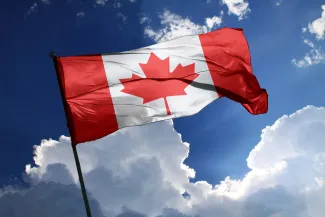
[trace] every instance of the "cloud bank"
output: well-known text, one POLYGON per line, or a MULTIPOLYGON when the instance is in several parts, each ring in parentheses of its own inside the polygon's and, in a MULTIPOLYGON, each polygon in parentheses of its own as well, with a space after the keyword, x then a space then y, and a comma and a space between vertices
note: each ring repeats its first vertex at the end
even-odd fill
MULTIPOLYGON (((161 122, 139 127, 126 128, 112 135, 99 140, 77 146, 85 178, 87 189, 91 194, 92 201, 92 210, 105 217, 125 216, 194 217, 194 216, 213 217, 217 214, 224 217, 264 217, 321 217, 325 211, 325 197, 325 134, 325 107, 308 106, 290 115, 286 115, 280 118, 272 125, 262 130, 261 140, 250 153, 247 159, 247 165, 250 169, 244 178, 237 180, 227 177, 220 184, 213 186, 205 181, 190 183, 189 178, 195 176, 195 171, 183 163, 189 154, 189 144, 183 142, 181 136, 174 129, 172 121, 161 122), (185 191, 189 196, 183 197, 185 191)), ((56 212, 63 216, 82 216, 84 209, 81 199, 81 193, 77 188, 78 182, 69 137, 62 136, 58 141, 52 140, 43 140, 41 144, 35 147, 34 159, 36 166, 26 165, 26 172, 34 188, 19 191, 13 194, 6 192, 0 196, 0 210, 5 213, 7 217, 34 216, 38 212, 41 206, 45 216, 55 216, 56 212), (7 204, 16 204, 11 207, 7 204)))

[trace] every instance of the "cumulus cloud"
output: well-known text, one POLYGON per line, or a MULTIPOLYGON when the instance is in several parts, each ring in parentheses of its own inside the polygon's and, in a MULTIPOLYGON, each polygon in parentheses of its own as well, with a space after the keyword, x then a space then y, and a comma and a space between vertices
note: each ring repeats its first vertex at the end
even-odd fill
MULTIPOLYGON (((205 181, 191 183, 188 179, 195 176, 195 171, 183 163, 189 153, 189 144, 183 142, 180 135, 174 130, 172 121, 161 122, 139 127, 126 128, 100 140, 79 145, 78 149, 87 188, 99 206, 93 209, 102 211, 106 217, 125 216, 144 217, 148 216, 171 217, 179 216, 188 217, 200 216, 209 217, 215 217, 216 213, 224 217, 257 217, 261 216, 270 217, 321 217, 325 210, 324 206, 325 180, 325 134, 325 107, 308 106, 290 115, 286 115, 277 120, 274 124, 263 129, 260 141, 250 153, 247 159, 247 165, 250 169, 243 179, 235 180, 228 177, 218 185, 214 186, 205 181), (188 196, 183 198, 184 191, 188 196)), ((35 167, 26 166, 26 171, 34 186, 30 191, 35 198, 39 193, 46 204, 64 198, 66 194, 78 196, 80 201, 81 194, 71 193, 73 186, 78 183, 77 175, 70 145, 70 138, 62 136, 59 141, 51 140, 43 140, 41 144, 35 147, 35 167), (32 190, 43 183, 54 183, 61 183, 52 189, 55 194, 32 190)), ((17 205, 31 201, 30 197, 16 197, 1 196, 0 204, 7 204, 14 201, 20 201, 17 205)), ((65 206, 56 209, 67 210, 70 205, 60 202, 53 204, 65 206)), ((79 207, 82 211, 83 206, 74 204, 73 208, 79 207)))
MULTIPOLYGON (((65 185, 58 183, 48 183, 42 182, 29 189, 21 190, 18 192, 8 192, 0 197, 0 217, 33 217, 37 216, 48 217, 64 216, 75 217, 86 217, 85 208, 84 210, 82 196, 80 190, 74 185, 65 185)), ((89 199, 93 215, 97 217, 105 217, 102 212, 97 201, 90 195, 89 199)))
POLYGON ((241 20, 245 18, 250 11, 251 11, 249 7, 249 3, 244 0, 222 0, 222 4, 225 4, 228 8, 228 14, 232 14, 237 16, 239 20, 241 20))
POLYGON ((308 106, 290 115, 286 115, 277 120, 272 126, 268 126, 262 131, 261 140, 248 156, 247 160, 247 164, 251 171, 247 173, 243 179, 239 180, 232 180, 229 176, 218 185, 213 187, 206 182, 190 183, 186 190, 191 196, 192 207, 203 216, 213 216, 213 213, 222 213, 221 216, 279 216, 283 217, 300 216, 320 217, 325 212, 325 208, 320 205, 325 203, 325 198, 320 196, 320 192, 324 192, 325 188, 324 182, 325 172, 325 145, 324 147, 325 136, 323 133, 325 129, 325 107, 318 108, 313 106, 308 106))
POLYGON ((177 14, 173 13, 166 9, 162 14, 159 15, 160 21, 162 28, 155 30, 150 27, 145 27, 145 35, 151 38, 157 42, 160 42, 173 39, 182 36, 203 33, 210 31, 212 28, 220 26, 222 22, 223 11, 221 11, 219 16, 207 17, 205 20, 205 24, 201 25, 202 24, 197 24, 193 22, 188 18, 184 18, 177 14))
MULTIPOLYGON (((322 217, 325 212, 325 144, 325 107, 308 106, 290 115, 285 115, 277 120, 274 124, 262 130, 261 140, 249 154, 247 160, 247 165, 250 170, 243 178, 237 180, 227 177, 219 184, 214 186, 205 181, 192 182, 188 180, 195 176, 195 171, 183 163, 189 154, 189 144, 183 142, 180 134, 175 131, 172 121, 159 122, 139 127, 126 128, 102 139, 77 146, 86 184, 92 203, 92 211, 98 213, 94 216, 119 217, 215 217, 216 213, 224 217, 307 217, 322 217), (189 196, 183 197, 184 192, 189 196)), ((84 208, 82 203, 80 189, 77 188, 78 180, 69 137, 62 136, 58 141, 52 140, 43 140, 41 144, 35 147, 34 157, 35 167, 27 165, 26 172, 33 187, 26 190, 15 190, 8 188, 0 192, 0 216, 17 217, 32 217, 41 212, 43 216, 85 216, 84 208)))
POLYGON ((322 5, 322 12, 321 17, 308 24, 308 29, 311 34, 315 34, 317 39, 319 40, 323 40, 324 39, 325 31, 325 5, 322 5))
MULTIPOLYGON (((78 147, 79 155, 85 175, 85 180, 87 188, 100 203, 105 214, 114 215, 121 214, 123 205, 132 210, 150 216, 155 216, 161 214, 161 210, 166 207, 183 211, 187 207, 186 203, 181 194, 184 190, 183 183, 188 182, 188 177, 194 177, 194 170, 189 168, 182 163, 187 156, 189 149, 189 145, 182 142, 179 134, 174 130, 172 122, 170 121, 145 126, 125 129, 103 139, 89 144, 83 144, 78 147)), ((57 177, 59 166, 48 173, 48 166, 57 163, 64 164, 70 173, 74 183, 78 182, 77 175, 70 145, 70 139, 67 137, 61 137, 59 141, 49 140, 44 140, 41 145, 35 147, 35 163, 37 167, 26 166, 26 171, 32 179, 34 183, 47 177, 47 181, 53 181, 50 177, 57 177)), ((68 183, 69 179, 64 182, 68 183)))

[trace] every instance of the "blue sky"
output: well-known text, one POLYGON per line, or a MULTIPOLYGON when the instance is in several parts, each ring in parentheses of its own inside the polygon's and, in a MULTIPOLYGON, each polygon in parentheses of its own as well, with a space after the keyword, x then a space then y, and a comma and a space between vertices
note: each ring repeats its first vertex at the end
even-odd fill
MULTIPOLYGON (((325 81, 324 67, 325 59, 325 13, 320 0, 300 1, 296 0, 266 1, 199 0, 193 1, 184 0, 176 1, 112 0, 82 1, 78 0, 62 1, 38 0, 40 1, 8 2, 2 5, 0 16, 1 34, 0 64, 1 68, 0 93, 2 100, 0 110, 2 115, 0 125, 2 151, 0 153, 0 186, 33 185, 31 172, 26 180, 25 165, 29 164, 35 168, 33 157, 34 145, 39 145, 42 139, 58 140, 61 135, 69 136, 53 64, 48 54, 52 49, 59 55, 68 55, 102 53, 125 51, 153 44, 179 35, 201 33, 207 18, 219 18, 213 29, 226 26, 243 28, 250 46, 254 73, 262 86, 267 89, 269 96, 269 111, 266 115, 252 116, 240 105, 224 98, 216 101, 208 106, 198 114, 190 117, 175 119, 171 128, 181 134, 183 141, 190 144, 189 155, 183 163, 197 172, 195 178, 191 178, 191 183, 202 180, 213 185, 218 184, 228 176, 242 180, 253 168, 248 166, 246 160, 254 148, 261 141, 261 132, 265 127, 273 125, 281 116, 292 114, 308 105, 315 106, 304 110, 307 114, 312 109, 318 110, 324 105, 325 81), (161 38, 154 37, 162 33, 161 38)), ((140 128, 128 129, 133 136, 145 136, 147 131, 153 133, 161 127, 171 127, 159 124, 140 128)), ((149 216, 153 213, 159 212, 138 208, 133 204, 131 209, 149 216)), ((44 164, 47 165, 65 162, 64 158, 55 157, 44 164)), ((276 155, 282 153, 280 144, 272 144, 277 150, 270 154, 276 155)), ((53 157, 41 151, 45 148, 40 148, 38 157, 42 156, 53 157)), ((157 140, 149 137, 141 139, 149 143, 157 140)), ((101 197, 96 198, 96 189, 93 188, 94 196, 101 205, 101 197)), ((113 138, 107 141, 118 143, 122 141, 113 138)), ((200 208, 197 213, 204 215, 204 208, 200 208)), ((85 161, 98 159, 94 155, 85 161)), ((107 216, 107 210, 102 207, 103 213, 107 216)), ((90 176, 89 187, 94 177, 90 176)), ((284 141, 295 140, 296 136, 284 141)), ((325 141, 320 135, 320 141, 325 141)), ((35 174, 41 173, 35 169, 35 174)))

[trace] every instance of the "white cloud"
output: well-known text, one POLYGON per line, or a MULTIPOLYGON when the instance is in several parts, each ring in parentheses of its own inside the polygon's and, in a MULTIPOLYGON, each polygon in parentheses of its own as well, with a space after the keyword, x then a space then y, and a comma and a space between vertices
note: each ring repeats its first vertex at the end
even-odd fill
POLYGON ((221 11, 220 16, 215 16, 206 18, 206 24, 209 29, 211 29, 215 27, 216 26, 220 26, 222 22, 223 11, 221 11))
POLYGON ((118 12, 117 15, 117 17, 121 18, 124 22, 126 21, 127 17, 127 16, 120 12, 118 12))
MULTIPOLYGON (((76 217, 86 217, 85 210, 83 206, 83 202, 80 190, 74 185, 65 185, 58 183, 48 183, 42 182, 27 190, 27 189, 18 191, 8 192, 0 198, 0 217, 34 217, 38 216, 47 217, 63 216, 76 217)), ((89 198, 92 209, 93 215, 97 217, 104 217, 104 216, 99 206, 98 202, 90 196, 89 198)))
POLYGON ((113 6, 115 8, 121 8, 122 6, 122 4, 120 2, 114 1, 113 6))
POLYGON ((314 43, 307 39, 304 39, 303 42, 309 46, 309 47, 314 48, 315 47, 314 43))
MULTIPOLYGON (((88 189, 100 203, 105 213, 113 213, 117 214, 122 211, 123 206, 150 216, 161 214, 161 210, 166 207, 179 209, 186 208, 186 201, 182 198, 181 194, 183 190, 183 183, 188 182, 188 177, 194 177, 194 171, 182 163, 187 156, 189 148, 188 144, 182 142, 179 134, 175 132, 172 122, 163 122, 146 126, 126 129, 96 142, 88 144, 83 144, 78 147, 79 154, 85 175, 85 181, 88 189)), ((41 145, 36 147, 34 160, 38 168, 30 168, 28 165, 26 170, 31 178, 36 182, 44 179, 45 174, 48 173, 48 166, 55 163, 59 163, 64 164, 73 178, 74 182, 77 182, 77 175, 70 145, 70 139, 62 136, 58 142, 53 140, 43 141, 41 145)), ((58 178, 58 171, 59 167, 52 171, 53 175, 46 175, 46 180, 52 180, 48 177, 58 178)), ((69 180, 63 180, 67 184, 69 180)))
POLYGON ((237 16, 239 20, 241 20, 245 18, 250 11, 251 11, 249 7, 249 3, 244 0, 222 0, 222 4, 226 4, 228 8, 228 14, 233 14, 237 16))
MULTIPOLYGON (((299 60, 295 59, 295 58, 291 60, 292 64, 293 64, 298 67, 303 68, 309 67, 313 65, 325 63, 325 53, 322 47, 320 46, 315 45, 315 43, 310 40, 304 39, 303 37, 303 42, 309 46, 310 50, 305 54, 303 58, 299 60)), ((322 13, 321 17, 308 24, 308 29, 309 33, 317 35, 316 36, 317 41, 322 40, 324 39, 325 31, 325 5, 322 5, 323 12, 322 13)), ((303 34, 307 33, 307 28, 305 27, 301 29, 303 34)))
MULTIPOLYGON (((121 8, 122 6, 122 4, 120 0, 114 0, 114 2, 112 4, 114 8, 121 8)), ((95 0, 96 4, 103 6, 107 5, 105 4, 110 0, 95 0)), ((137 1, 135 0, 129 0, 130 3, 134 3, 137 1)))
POLYGON ((295 66, 300 67, 300 68, 307 67, 317 64, 325 63, 325 54, 322 48, 320 47, 316 47, 316 45, 311 41, 307 39, 303 39, 303 42, 310 47, 310 48, 309 52, 305 54, 305 56, 301 59, 299 60, 293 59, 292 62, 295 66))
POLYGON ((320 194, 325 192, 324 178, 325 176, 325 148, 324 144, 325 138, 325 107, 318 108, 313 106, 308 106, 300 110, 289 116, 284 116, 279 119, 271 126, 265 128, 262 132, 261 140, 251 152, 247 160, 247 164, 251 171, 247 173, 242 180, 233 180, 226 178, 224 182, 214 187, 205 182, 189 184, 192 189, 186 189, 191 196, 191 201, 198 213, 204 216, 213 216, 213 213, 221 213, 220 216, 273 216, 278 216, 285 217, 298 216, 321 217, 325 211, 325 207, 320 205, 325 203, 325 198, 320 194))
POLYGON ((30 8, 28 12, 26 13, 31 13, 36 11, 38 7, 38 5, 36 1, 30 8))
POLYGON ((325 153, 324 141, 325 137, 321 132, 325 129, 325 107, 320 107, 308 106, 290 115, 285 115, 277 120, 272 126, 268 126, 262 131, 261 140, 251 152, 246 161, 250 169, 265 169, 270 168, 277 163, 279 163, 283 160, 288 160, 301 157, 310 157, 321 153, 325 153), (270 155, 270 153, 277 153, 277 155, 270 155))
POLYGON ((325 5, 322 5, 322 9, 323 11, 321 17, 315 20, 311 23, 308 24, 308 29, 310 33, 315 34, 317 39, 320 40, 324 39, 325 31, 325 5))
POLYGON ((315 45, 311 42, 308 44, 306 44, 312 48, 307 52, 303 58, 299 60, 295 59, 292 59, 292 63, 296 66, 301 68, 303 67, 307 67, 318 64, 325 63, 325 54, 322 48, 321 47, 317 47, 316 49, 315 45))
POLYGON ((283 0, 277 0, 276 2, 276 6, 280 6, 283 0))
POLYGON ((103 6, 105 5, 108 0, 96 0, 96 4, 103 6))
POLYGON ((78 12, 77 15, 77 17, 83 17, 87 14, 86 13, 81 11, 82 12, 78 12))
MULTIPOLYGON (((216 213, 224 217, 264 217, 321 217, 325 211, 325 149, 324 143, 325 139, 325 107, 308 106, 290 115, 282 117, 262 131, 261 140, 251 152, 247 159, 247 165, 251 169, 242 180, 234 180, 228 177, 218 185, 213 186, 205 181, 190 183, 189 178, 195 175, 195 171, 182 163, 189 153, 189 145, 182 142, 181 137, 174 129, 172 121, 161 122, 139 127, 126 128, 105 138, 86 144, 79 144, 78 149, 87 188, 91 193, 94 203, 98 200, 99 206, 92 209, 97 212, 102 211, 106 217, 137 217, 155 216, 164 217, 173 217, 177 216, 190 217, 196 216, 215 217, 216 213), (186 199, 180 195, 185 191, 191 196, 186 199)), ((7 193, 0 195, 0 212, 8 203, 15 204, 16 209, 21 206, 23 212, 27 206, 31 211, 31 215, 15 214, 7 217, 32 217, 41 207, 46 216, 52 216, 48 210, 67 212, 71 209, 81 209, 74 212, 82 215, 83 205, 80 201, 81 194, 77 192, 71 183, 78 183, 75 166, 70 145, 70 138, 62 136, 59 141, 49 140, 43 140, 39 146, 35 146, 35 167, 26 166, 26 172, 36 187, 28 191, 25 197, 11 196, 7 193), (50 184, 44 187, 43 181, 47 183, 53 181, 62 185, 55 186, 50 184), (29 207, 29 200, 38 205, 29 207), (49 204, 49 206, 39 206, 41 204, 49 204)))
POLYGON ((152 22, 151 21, 150 17, 145 15, 141 13, 139 13, 138 16, 139 16, 139 20, 140 24, 148 23, 152 22))
POLYGON ((41 0, 42 3, 46 4, 50 4, 52 2, 49 0, 41 0))
POLYGON ((45 4, 48 5, 52 2, 49 0, 40 0, 38 1, 41 3, 34 2, 31 6, 25 15, 24 18, 25 19, 30 15, 35 12, 37 12, 38 8, 39 10, 40 3, 45 4))
POLYGON ((34 1, 34 4, 30 7, 25 16, 25 20, 27 17, 28 16, 32 13, 36 12, 39 6, 36 1, 35 3, 34 1))
POLYGON ((221 25, 222 21, 223 11, 220 12, 220 16, 208 17, 206 19, 206 23, 202 25, 194 23, 188 18, 184 18, 177 14, 171 12, 166 9, 159 17, 161 21, 162 28, 157 30, 153 30, 150 26, 145 28, 145 35, 151 38, 157 42, 160 42, 173 39, 179 37, 187 35, 191 35, 195 34, 204 33, 209 31, 213 28, 221 25))

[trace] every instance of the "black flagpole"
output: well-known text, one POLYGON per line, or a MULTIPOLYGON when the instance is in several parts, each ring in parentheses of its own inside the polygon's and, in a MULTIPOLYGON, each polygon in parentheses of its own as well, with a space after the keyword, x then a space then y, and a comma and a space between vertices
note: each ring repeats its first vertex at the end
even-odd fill
MULTIPOLYGON (((85 186, 83 176, 79 159, 76 147, 76 144, 72 144, 72 148, 75 161, 77 169, 79 180, 82 192, 84 202, 86 210, 87 216, 88 217, 92 217, 89 203, 85 186)), ((55 57, 54 51, 53 50, 50 54, 51 59, 52 58, 56 72, 57 73, 58 73, 57 63, 55 57)), ((59 75, 57 74, 57 77, 60 89, 61 97, 63 96, 63 90, 61 84, 59 75)), ((62 97, 62 99, 63 103, 66 115, 67 115, 67 107, 62 97)), ((70 127, 69 130, 70 132, 70 127)), ((71 131, 70 134, 71 136, 71 131)))
POLYGON ((72 145, 73 152, 76 165, 78 173, 80 184, 84 201, 85 206, 87 215, 87 217, 92 217, 89 203, 85 186, 83 178, 83 174, 82 173, 80 164, 78 155, 77 150, 75 145, 72 145))

